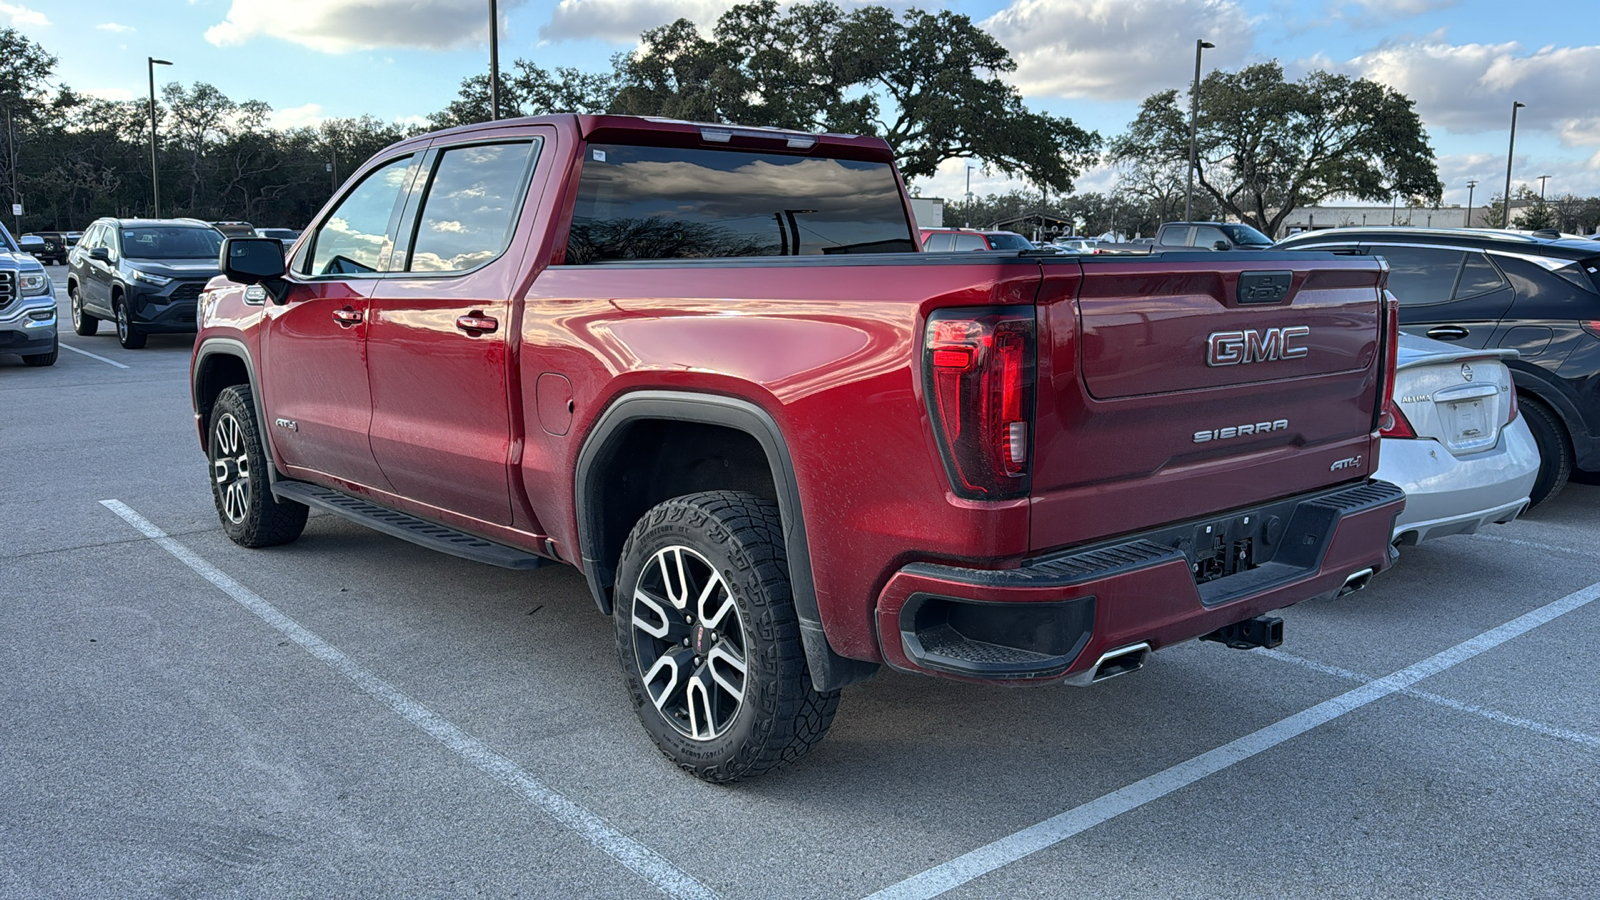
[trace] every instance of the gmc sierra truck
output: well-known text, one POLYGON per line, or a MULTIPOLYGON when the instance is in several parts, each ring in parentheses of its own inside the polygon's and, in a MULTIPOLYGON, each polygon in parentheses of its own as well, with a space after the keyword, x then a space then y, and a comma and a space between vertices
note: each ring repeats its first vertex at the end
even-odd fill
POLYGON ((313 507, 455 555, 516 569, 558 563, 582 567, 599 612, 611 616, 628 689, 642 725, 669 759, 705 780, 733 782, 802 756, 829 729, 842 688, 888 667, 989 684, 1088 684, 1138 669, 1154 649, 1203 636, 1240 648, 1277 643, 1282 623, 1265 612, 1358 588, 1386 566, 1400 489, 1372 479, 1395 361, 1395 312, 1381 261, 1316 253, 1167 253, 1136 259, 1016 251, 922 254, 904 185, 882 140, 609 116, 558 115, 469 126, 407 139, 366 162, 287 251, 276 239, 230 238, 202 302, 192 368, 193 409, 223 530, 248 548, 294 541, 313 507))

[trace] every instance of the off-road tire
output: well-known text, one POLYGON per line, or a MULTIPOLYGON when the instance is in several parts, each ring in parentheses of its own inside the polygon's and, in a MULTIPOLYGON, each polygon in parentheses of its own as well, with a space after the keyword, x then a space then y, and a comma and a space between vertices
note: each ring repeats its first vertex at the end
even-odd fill
MULTIPOLYGON (((775 503, 745 492, 715 491, 676 497, 649 510, 632 530, 621 553, 614 596, 613 619, 626 686, 639 719, 662 753, 690 774, 710 782, 727 783, 761 775, 802 757, 824 738, 836 711, 840 692, 817 692, 811 683, 793 604, 779 512, 775 503), (726 630, 731 621, 741 629, 737 642, 746 668, 742 681, 742 696, 716 735, 699 738, 685 732, 686 719, 665 713, 652 698, 641 653, 651 654, 652 633, 635 627, 635 592, 657 583, 646 572, 647 564, 667 559, 680 548, 690 552, 677 558, 697 560, 708 584, 717 575, 726 594, 717 602, 712 589, 685 591, 686 604, 667 611, 677 615, 671 636, 658 639, 665 648, 654 655, 700 653, 707 642, 705 657, 694 656, 684 683, 710 670, 714 646, 733 646, 736 638, 726 630), (702 607, 715 602, 725 606, 730 596, 737 616, 720 619, 723 634, 706 633, 713 616, 702 607), (674 641, 681 627, 690 643, 680 651, 674 641), (685 614, 702 623, 699 629, 681 622, 685 614)), ((660 627, 661 620, 647 604, 638 613, 651 627, 660 627)), ((649 602, 677 603, 669 596, 649 602)), ((679 669, 675 663, 671 674, 675 685, 679 669)))
POLYGON ((69 287, 69 304, 74 333, 80 336, 93 336, 97 334, 100 322, 99 318, 89 314, 83 309, 81 293, 77 285, 73 285, 69 287))
POLYGON ((57 361, 59 354, 59 336, 53 342, 51 350, 41 354, 25 355, 21 357, 26 366, 43 367, 53 366, 57 361))
POLYGON ((1574 456, 1569 435, 1559 416, 1546 404, 1525 394, 1518 394, 1518 407, 1534 438, 1541 456, 1540 468, 1530 495, 1530 509, 1559 493, 1569 479, 1574 461, 1574 456))
POLYGON ((207 439, 208 472, 215 505, 224 531, 234 542, 246 547, 256 548, 285 544, 297 539, 304 529, 309 511, 305 505, 276 498, 270 490, 269 477, 270 465, 258 427, 253 397, 248 387, 238 385, 223 389, 212 407, 207 439))
POLYGON ((116 317, 116 327, 119 344, 125 349, 133 350, 142 348, 146 345, 147 335, 132 322, 125 300, 119 298, 114 301, 113 306, 116 317))

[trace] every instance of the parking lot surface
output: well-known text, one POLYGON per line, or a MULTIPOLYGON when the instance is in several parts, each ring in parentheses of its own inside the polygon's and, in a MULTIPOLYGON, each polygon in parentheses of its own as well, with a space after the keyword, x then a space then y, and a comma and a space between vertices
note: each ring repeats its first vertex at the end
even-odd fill
POLYGON ((64 349, 52 369, 0 356, 0 893, 8 897, 1049 897, 1594 897, 1600 885, 1600 486, 1579 482, 1520 522, 1412 548, 1364 593, 1289 609, 1279 651, 1237 651, 1193 642, 1159 651, 1143 671, 1087 689, 1005 690, 886 673, 846 691, 830 736, 804 761, 754 782, 718 788, 682 774, 657 753, 626 703, 609 621, 597 614, 578 571, 557 566, 519 574, 433 553, 322 514, 295 544, 256 552, 231 544, 218 527, 188 400, 189 337, 152 335, 146 350, 123 351, 112 336, 77 337, 68 325, 63 269, 56 266, 64 349))

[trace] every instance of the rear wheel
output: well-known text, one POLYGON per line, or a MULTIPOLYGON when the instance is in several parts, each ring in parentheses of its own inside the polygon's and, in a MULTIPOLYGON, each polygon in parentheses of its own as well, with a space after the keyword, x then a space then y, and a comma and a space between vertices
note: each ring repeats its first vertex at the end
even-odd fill
POLYGON ((1530 495, 1530 508, 1536 506, 1560 492, 1570 476, 1574 459, 1570 438, 1562 421, 1548 405, 1525 394, 1518 394, 1518 409, 1528 425, 1540 452, 1541 460, 1539 472, 1530 495))
POLYGON ((131 322, 131 317, 128 311, 126 302, 119 298, 114 301, 114 308, 118 341, 121 346, 126 349, 140 349, 146 345, 147 335, 131 322))
POLYGON ((208 434, 207 450, 214 501, 223 529, 231 540, 245 547, 264 547, 292 542, 303 532, 309 510, 305 505, 277 499, 270 490, 268 474, 270 466, 258 428, 253 398, 247 386, 234 386, 224 389, 214 402, 208 434))
POLYGON ((27 366, 40 367, 53 366, 57 361, 59 353, 59 337, 53 340, 51 349, 46 353, 22 356, 23 361, 27 366))
POLYGON ((791 596, 779 514, 775 503, 742 492, 708 492, 671 499, 648 511, 631 533, 621 554, 613 611, 619 653, 631 698, 640 721, 662 752, 684 770, 710 782, 731 782, 766 773, 804 755, 824 737, 837 708, 839 692, 816 692, 808 673, 791 596))
POLYGON ((69 302, 74 333, 80 336, 93 336, 97 333, 100 320, 84 311, 81 294, 77 285, 71 285, 68 290, 69 296, 69 302))

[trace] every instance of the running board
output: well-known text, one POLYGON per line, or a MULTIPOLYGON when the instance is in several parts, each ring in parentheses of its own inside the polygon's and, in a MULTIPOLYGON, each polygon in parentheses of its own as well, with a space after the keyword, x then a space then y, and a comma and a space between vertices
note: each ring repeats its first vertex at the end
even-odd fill
POLYGON ((271 485, 275 497, 333 513, 380 532, 441 552, 473 561, 510 569, 531 569, 554 562, 544 557, 431 522, 326 488, 299 481, 281 480, 271 485))

